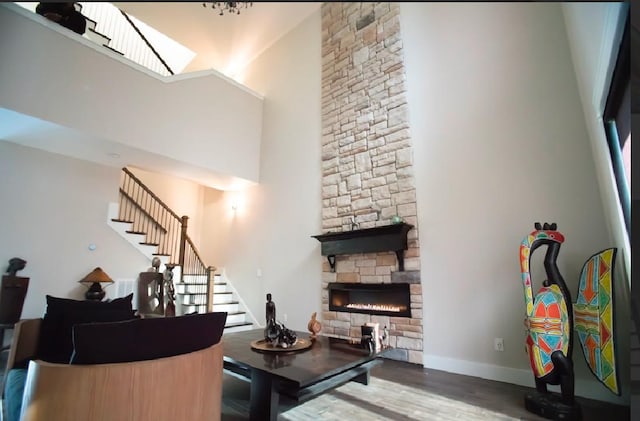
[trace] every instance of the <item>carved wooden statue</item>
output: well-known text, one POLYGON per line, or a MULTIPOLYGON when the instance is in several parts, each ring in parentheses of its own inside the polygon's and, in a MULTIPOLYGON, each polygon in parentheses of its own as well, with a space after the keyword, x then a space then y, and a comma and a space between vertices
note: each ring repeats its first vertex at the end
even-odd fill
POLYGON ((173 273, 172 271, 175 266, 174 264, 165 264, 166 269, 163 276, 164 280, 164 286, 166 295, 165 317, 172 317, 176 315, 175 304, 175 290, 173 282, 173 273))
MULTIPOLYGON (((603 299, 608 307, 608 318, 604 328, 608 333, 605 359, 611 363, 607 367, 607 379, 610 385, 615 383, 615 359, 612 339, 613 313, 611 287, 611 273, 614 253, 609 249, 589 259, 583 268, 575 314, 576 321, 574 325, 574 310, 570 293, 556 263, 559 251, 565 237, 558 231, 555 223, 542 225, 535 223, 535 229, 522 242, 520 248, 520 263, 526 309, 525 326, 527 330, 526 341, 526 349, 535 378, 536 392, 525 396, 525 406, 528 410, 544 417, 555 419, 576 420, 581 418, 580 408, 574 397, 574 374, 572 356, 574 326, 578 331, 585 356, 590 353, 592 362, 586 361, 591 365, 597 365, 595 354, 601 355, 599 347, 605 344, 594 331, 603 332, 598 311, 599 307, 597 293, 593 294, 594 282, 591 275, 585 276, 585 268, 594 275, 595 271, 591 262, 595 257, 600 264, 597 278, 605 280, 601 286, 604 293, 603 299), (544 268, 547 276, 537 294, 533 296, 530 269, 530 260, 534 250, 543 245, 547 246, 544 262, 544 268), (547 384, 561 385, 561 398, 547 391, 547 384), (583 332, 588 331, 596 336, 597 340, 583 332)), ((614 392, 618 393, 617 382, 614 389, 602 378, 598 378, 614 392)), ((597 377, 596 369, 592 368, 597 377)))

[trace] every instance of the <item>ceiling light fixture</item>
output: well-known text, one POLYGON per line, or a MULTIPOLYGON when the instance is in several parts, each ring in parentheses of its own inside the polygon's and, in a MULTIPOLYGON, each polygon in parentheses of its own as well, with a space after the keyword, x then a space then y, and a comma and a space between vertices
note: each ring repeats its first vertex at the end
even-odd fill
POLYGON ((207 7, 207 3, 211 4, 211 8, 219 10, 219 15, 223 16, 225 11, 231 14, 240 14, 240 9, 251 7, 253 3, 251 2, 235 2, 228 1, 224 2, 202 2, 203 7, 207 7))

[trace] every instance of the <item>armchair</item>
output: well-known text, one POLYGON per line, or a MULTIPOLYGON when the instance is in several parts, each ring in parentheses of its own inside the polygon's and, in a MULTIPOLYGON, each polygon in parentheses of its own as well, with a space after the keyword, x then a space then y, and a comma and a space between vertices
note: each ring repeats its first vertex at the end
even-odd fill
MULTIPOLYGON (((5 389, 5 396, 21 394, 21 404, 16 404, 16 398, 5 404, 8 413, 18 414, 21 421, 106 420, 151 420, 155 421, 183 419, 204 420, 219 420, 221 416, 223 357, 222 333, 227 313, 210 313, 202 315, 192 315, 168 318, 141 319, 116 322, 79 324, 73 327, 74 352, 69 364, 47 362, 32 358, 28 363, 23 393, 8 390, 19 386, 8 383, 5 389), (158 332, 163 332, 160 343, 152 347, 149 338, 156 337, 158 332)), ((16 325, 5 376, 8 382, 12 381, 11 370, 36 355, 42 319, 22 320, 16 325)))

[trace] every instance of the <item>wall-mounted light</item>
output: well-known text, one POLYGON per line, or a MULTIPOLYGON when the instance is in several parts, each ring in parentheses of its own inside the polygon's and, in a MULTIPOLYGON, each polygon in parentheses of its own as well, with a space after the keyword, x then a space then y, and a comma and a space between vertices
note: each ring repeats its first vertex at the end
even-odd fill
POLYGON ((226 194, 226 203, 228 215, 233 218, 243 215, 246 210, 246 199, 243 191, 227 191, 226 194))

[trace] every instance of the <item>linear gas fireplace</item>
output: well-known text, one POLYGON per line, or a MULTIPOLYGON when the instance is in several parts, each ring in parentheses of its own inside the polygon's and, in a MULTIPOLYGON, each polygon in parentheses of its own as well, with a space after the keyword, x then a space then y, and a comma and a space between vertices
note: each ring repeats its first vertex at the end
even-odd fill
POLYGON ((400 317, 411 317, 410 298, 410 293, 409 284, 404 283, 371 284, 355 283, 328 283, 329 301, 329 311, 336 311, 362 313, 376 315, 384 315, 400 317))

